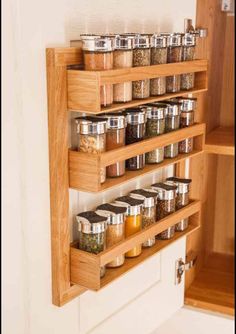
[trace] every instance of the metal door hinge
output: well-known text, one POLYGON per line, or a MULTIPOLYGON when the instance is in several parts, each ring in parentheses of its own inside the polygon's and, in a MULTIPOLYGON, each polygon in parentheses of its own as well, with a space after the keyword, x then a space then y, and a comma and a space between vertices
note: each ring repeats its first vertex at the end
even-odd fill
POLYGON ((203 38, 207 37, 208 30, 205 28, 195 28, 195 30, 192 24, 192 19, 190 19, 186 18, 184 21, 184 31, 187 32, 195 34, 196 37, 203 38))
POLYGON ((184 272, 189 270, 195 265, 197 258, 197 256, 195 255, 190 257, 192 258, 189 260, 190 261, 184 262, 182 258, 178 258, 180 259, 176 260, 175 267, 175 274, 176 272, 175 279, 175 283, 176 285, 181 283, 184 272))

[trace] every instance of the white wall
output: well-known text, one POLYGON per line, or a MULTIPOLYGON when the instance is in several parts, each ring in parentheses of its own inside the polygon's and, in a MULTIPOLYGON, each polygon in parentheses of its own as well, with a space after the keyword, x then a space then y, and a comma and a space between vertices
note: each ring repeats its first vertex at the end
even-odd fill
MULTIPOLYGON (((51 305, 50 238, 49 176, 48 167, 47 108, 45 56, 45 48, 51 46, 68 46, 70 39, 77 39, 80 32, 102 32, 139 31, 143 32, 162 31, 182 31, 184 18, 195 18, 196 0, 164 0, 119 0, 40 0, 3 0, 3 78, 4 82, 3 95, 3 114, 2 118, 3 142, 3 230, 2 238, 3 244, 3 334, 28 334, 79 333, 79 298, 60 309, 51 305)), ((116 194, 108 193, 101 197, 71 192, 72 213, 96 204, 116 194), (79 206, 78 195, 81 202, 79 206)), ((142 183, 152 183, 152 177, 148 177, 142 183)), ((135 185, 131 184, 122 189, 127 191, 135 185)), ((145 284, 141 288, 145 289, 145 284)))

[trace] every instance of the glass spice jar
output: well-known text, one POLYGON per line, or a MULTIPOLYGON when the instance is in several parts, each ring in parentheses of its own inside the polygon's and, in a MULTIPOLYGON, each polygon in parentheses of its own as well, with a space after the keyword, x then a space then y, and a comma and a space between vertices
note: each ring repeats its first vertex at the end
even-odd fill
MULTIPOLYGON (((133 63, 133 38, 130 36, 117 35, 115 39, 114 63, 114 69, 125 68, 127 68, 132 67, 133 63)), ((131 82, 126 82, 122 83, 114 84, 113 88, 113 92, 114 102, 120 103, 124 102, 128 102, 132 100, 132 82, 130 81, 131 82)))
MULTIPOLYGON (((126 116, 127 127, 126 128, 126 144, 128 145, 142 140, 145 138, 146 128, 146 112, 140 108, 134 108, 132 109, 126 109, 124 113, 126 116)), ((145 154, 141 154, 141 155, 136 156, 126 160, 126 168, 129 170, 138 170, 144 168, 145 164, 145 154)))
MULTIPOLYGON (((172 213, 175 212, 175 206, 176 194, 177 186, 163 183, 156 183, 151 186, 156 192, 157 190, 157 220, 163 219, 163 218, 172 213)), ((158 238, 163 239, 169 239, 173 237, 174 236, 175 226, 172 226, 162 232, 158 235, 158 238)))
MULTIPOLYGON (((177 186, 176 208, 176 210, 177 210, 189 204, 189 195, 190 185, 192 181, 191 179, 186 179, 174 177, 170 177, 166 179, 166 180, 168 184, 175 185, 177 186)), ((185 218, 175 225, 175 230, 178 231, 184 231, 188 226, 188 218, 185 218)))
MULTIPOLYGON (((143 200, 137 199, 135 199, 129 196, 122 196, 118 198, 114 201, 119 205, 122 205, 126 207, 125 231, 125 237, 128 237, 142 230, 142 216, 143 204, 143 200)), ((127 252, 125 253, 125 257, 129 258, 136 257, 140 255, 142 251, 142 245, 138 245, 133 248, 127 252)))
MULTIPOLYGON (((106 151, 106 135, 107 127, 106 129, 107 122, 107 118, 102 118, 90 116, 83 116, 75 119, 77 125, 78 141, 78 151, 86 153, 94 154, 98 154, 106 151)), ((100 183, 104 183, 106 179, 106 168, 102 167, 100 171, 100 183)))
POLYGON ((164 158, 173 158, 177 157, 179 153, 178 144, 179 143, 172 143, 174 144, 170 144, 164 147, 164 158))
MULTIPOLYGON (((120 242, 120 241, 124 240, 125 236, 125 219, 126 207, 118 206, 111 203, 104 203, 106 204, 99 205, 96 209, 96 213, 102 216, 104 216, 108 218, 107 222, 106 239, 106 247, 108 248, 120 242)), ((113 261, 110 262, 105 266, 109 268, 119 267, 123 265, 125 260, 125 258, 124 254, 122 254, 116 257, 115 257, 113 261)))
MULTIPOLYGON (((125 115, 120 112, 115 113, 101 114, 98 116, 105 117, 107 118, 107 122, 106 145, 106 151, 108 151, 119 148, 125 146, 125 136, 126 120, 125 115)), ((125 173, 125 161, 120 161, 111 165, 106 168, 106 175, 111 178, 123 176, 125 173)))
MULTIPOLYGON (((153 192, 148 191, 144 189, 137 189, 130 192, 130 196, 134 198, 140 199, 144 201, 143 203, 142 222, 142 229, 143 229, 150 226, 155 223, 156 223, 156 210, 157 194, 153 192)), ((150 247, 154 245, 155 243, 155 236, 151 238, 150 238, 143 243, 142 246, 145 247, 150 247)))
MULTIPOLYGON (((163 134, 165 131, 165 118, 167 110, 167 105, 159 103, 160 104, 151 104, 145 105, 140 109, 144 109, 146 112, 147 117, 146 130, 146 134, 147 138, 149 138, 163 134)), ((161 147, 156 149, 145 154, 146 163, 151 164, 157 163, 161 163, 164 159, 164 147, 161 147)))
MULTIPOLYGON (((182 56, 182 61, 190 61, 194 60, 195 56, 196 39, 195 35, 190 33, 187 33, 183 35, 182 40, 183 49, 182 56)), ((193 73, 185 73, 181 75, 181 90, 189 90, 194 88, 194 84, 195 74, 193 73)))
MULTIPOLYGON (((196 106, 196 98, 187 98, 181 97, 177 99, 181 104, 180 109, 181 109, 180 118, 180 128, 188 127, 194 124, 194 113, 196 106)), ((187 138, 179 142, 179 153, 191 153, 193 150, 193 138, 187 138)))
MULTIPOLYGON (((106 246, 106 238, 107 218, 101 216, 97 214, 93 211, 86 211, 88 212, 83 212, 77 215, 76 219, 78 223, 79 239, 79 249, 88 252, 92 253, 97 254, 105 250, 106 246)), ((105 274, 105 266, 102 266, 100 270, 100 277, 102 278, 105 274)))
MULTIPOLYGON (((145 66, 149 66, 151 62, 150 40, 150 39, 148 35, 137 34, 134 38, 133 60, 133 67, 145 66)), ((132 93, 133 99, 144 99, 149 97, 150 95, 150 81, 149 79, 145 79, 143 80, 133 81, 132 86, 133 91, 132 93)))
POLYGON ((177 101, 173 101, 170 100, 161 102, 167 105, 167 108, 165 120, 165 132, 170 132, 179 129, 180 125, 180 109, 181 103, 177 101))
MULTIPOLYGON (((108 37, 93 36, 87 37, 82 35, 82 45, 84 61, 84 69, 88 71, 95 71, 108 70, 113 69, 113 58, 114 42, 114 38, 108 37)), ((107 84, 100 87, 100 98, 102 106, 110 106, 113 102, 113 87, 111 84, 107 84)))
MULTIPOLYGON (((179 34, 168 34, 167 37, 167 63, 171 63, 180 62, 182 61, 182 46, 181 35, 179 34)), ((166 92, 169 93, 175 93, 180 91, 180 84, 181 80, 180 75, 175 75, 171 76, 167 76, 166 81, 166 92)))
MULTIPOLYGON (((163 36, 155 34, 151 37, 151 65, 155 65, 168 63, 167 62, 167 41, 166 36, 163 36)), ((166 92, 166 77, 159 77, 150 80, 150 94, 151 96, 155 96, 164 95, 166 92)))

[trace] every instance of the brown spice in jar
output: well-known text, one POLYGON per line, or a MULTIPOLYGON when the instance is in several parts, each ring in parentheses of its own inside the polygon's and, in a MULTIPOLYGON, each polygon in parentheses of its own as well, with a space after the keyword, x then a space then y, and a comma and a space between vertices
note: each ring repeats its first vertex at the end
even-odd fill
MULTIPOLYGON (((106 142, 106 149, 107 151, 111 150, 125 146, 125 128, 121 128, 123 129, 111 129, 107 131, 106 142)), ((116 177, 121 176, 125 174, 125 161, 121 161, 111 165, 107 167, 107 176, 110 177, 116 177)))
POLYGON ((166 92, 166 77, 159 77, 150 80, 150 94, 151 96, 155 96, 164 95, 166 92))
POLYGON ((179 143, 179 153, 189 153, 193 151, 193 138, 189 138, 184 140, 180 142, 179 143))
POLYGON ((149 48, 137 48, 133 50, 133 65, 134 67, 141 66, 149 66, 150 64, 151 56, 151 52, 149 48))
POLYGON ((145 80, 134 81, 132 85, 132 91, 133 89, 132 95, 134 99, 141 99, 148 98, 150 95, 150 81, 149 79, 145 79, 145 80))
POLYGON ((180 91, 180 87, 181 79, 180 75, 173 75, 175 76, 170 76, 166 77, 166 92, 169 93, 175 93, 180 91))
MULTIPOLYGON (((106 238, 106 242, 107 248, 108 248, 114 245, 123 240, 124 240, 125 233, 124 228, 124 224, 109 224, 107 225, 106 238)), ((107 264, 107 267, 117 267, 123 265, 125 258, 124 254, 120 254, 122 255, 117 256, 114 260, 107 264)))
POLYGON ((195 77, 194 73, 186 73, 181 75, 181 90, 189 90, 194 88, 194 81, 195 77))

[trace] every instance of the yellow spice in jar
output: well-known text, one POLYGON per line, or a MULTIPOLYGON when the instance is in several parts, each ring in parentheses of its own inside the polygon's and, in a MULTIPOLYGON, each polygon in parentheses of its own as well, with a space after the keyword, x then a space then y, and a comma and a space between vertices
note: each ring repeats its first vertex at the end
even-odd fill
MULTIPOLYGON (((142 217, 139 213, 138 215, 128 216, 126 217, 125 226, 125 236, 127 237, 136 233, 140 231, 142 227, 142 217)), ((135 257, 140 255, 142 251, 142 247, 141 245, 137 245, 126 253, 125 254, 126 257, 135 257)))

